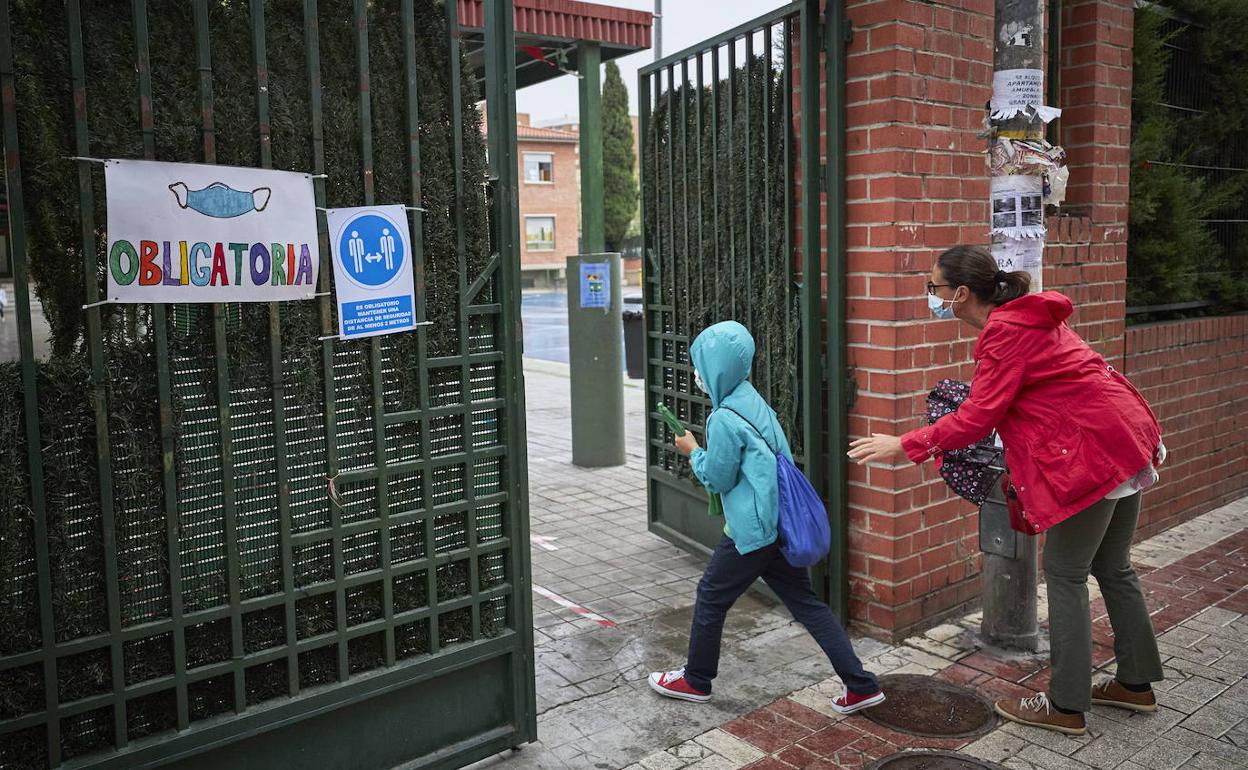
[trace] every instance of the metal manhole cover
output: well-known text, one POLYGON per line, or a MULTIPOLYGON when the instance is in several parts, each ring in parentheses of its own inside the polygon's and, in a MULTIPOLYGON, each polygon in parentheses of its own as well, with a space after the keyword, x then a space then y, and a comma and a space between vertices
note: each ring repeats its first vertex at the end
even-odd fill
POLYGON ((887 697, 885 703, 862 712, 868 719, 891 729, 911 735, 934 738, 978 737, 995 727, 996 717, 991 704, 985 699, 967 688, 932 677, 906 674, 881 676, 880 684, 887 697))
POLYGON ((967 755, 947 751, 927 750, 901 752, 881 759, 868 766, 866 770, 1006 770, 1000 765, 967 755))

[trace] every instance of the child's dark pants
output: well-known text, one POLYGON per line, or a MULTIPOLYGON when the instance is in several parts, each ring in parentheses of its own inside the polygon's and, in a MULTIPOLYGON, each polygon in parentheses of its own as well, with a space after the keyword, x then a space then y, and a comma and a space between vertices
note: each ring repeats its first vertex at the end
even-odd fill
POLYGON ((849 691, 861 695, 873 694, 880 689, 875 676, 865 671, 840 623, 829 607, 814 594, 806 569, 793 568, 784 558, 777 543, 743 555, 738 552, 733 541, 725 536, 714 552, 698 585, 685 676, 691 687, 710 693, 712 680, 717 676, 723 625, 729 609, 757 578, 761 577, 819 644, 849 691))

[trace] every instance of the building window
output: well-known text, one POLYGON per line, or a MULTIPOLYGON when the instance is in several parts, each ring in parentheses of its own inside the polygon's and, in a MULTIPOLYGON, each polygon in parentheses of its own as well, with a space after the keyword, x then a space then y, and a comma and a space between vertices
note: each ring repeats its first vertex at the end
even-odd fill
POLYGON ((553 153, 524 153, 524 169, 525 181, 529 183, 553 183, 553 153))
POLYGON ((553 251, 555 247, 555 216, 526 216, 526 248, 531 251, 553 251))

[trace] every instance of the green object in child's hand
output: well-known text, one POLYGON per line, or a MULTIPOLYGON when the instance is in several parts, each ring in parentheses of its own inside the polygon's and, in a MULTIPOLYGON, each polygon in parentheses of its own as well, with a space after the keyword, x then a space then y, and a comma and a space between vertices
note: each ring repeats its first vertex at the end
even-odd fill
POLYGON ((684 436, 687 431, 684 426, 670 409, 661 402, 657 404, 656 409, 662 418, 677 437, 684 436))
POLYGON ((708 491, 708 516, 723 516, 722 498, 719 494, 708 491))
MULTIPOLYGON (((668 407, 660 401, 656 406, 656 410, 677 437, 684 436, 687 431, 685 427, 668 407)), ((708 490, 708 516, 723 516, 721 496, 708 490)))

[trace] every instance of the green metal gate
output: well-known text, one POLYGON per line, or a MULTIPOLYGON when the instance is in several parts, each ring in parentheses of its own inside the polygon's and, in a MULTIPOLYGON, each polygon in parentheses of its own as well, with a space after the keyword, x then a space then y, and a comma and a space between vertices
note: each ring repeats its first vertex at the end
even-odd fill
POLYGON ((0 767, 394 767, 455 767, 535 739, 525 431, 519 347, 519 290, 511 1, 487 1, 485 87, 490 122, 488 164, 476 106, 478 78, 463 69, 454 3, 434 0, 190 0, 186 2, 0 0, 0 92, 21 359, 0 366, 0 767), (319 301, 244 305, 100 305, 105 210, 102 168, 90 157, 136 157, 301 170, 315 174, 318 207, 404 202, 411 207, 419 318, 434 323, 417 331, 363 341, 337 340, 325 219, 319 215, 322 263, 319 301), (35 360, 30 297, 36 289, 52 325, 52 358, 35 360))
MULTIPOLYGON (((661 400, 698 433, 711 407, 708 399, 694 388, 689 346, 699 331, 720 320, 736 319, 752 330, 757 346, 752 382, 776 410, 800 465, 828 501, 836 544, 828 562, 816 571, 815 582, 844 613, 844 471, 840 447, 844 442, 845 408, 826 408, 827 403, 845 404, 842 350, 843 329, 840 205, 840 88, 829 85, 821 101, 821 84, 841 84, 841 46, 826 47, 837 54, 824 57, 825 40, 841 40, 840 8, 823 19, 817 0, 799 0, 639 70, 642 149, 641 164, 647 344, 647 391, 653 403, 661 400), (825 215, 830 242, 821 243, 825 215), (826 134, 819 124, 826 103, 826 134)), ((652 411, 647 422, 649 529, 693 553, 708 554, 721 537, 723 520, 706 515, 706 496, 677 452, 664 422, 652 411)))

